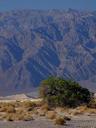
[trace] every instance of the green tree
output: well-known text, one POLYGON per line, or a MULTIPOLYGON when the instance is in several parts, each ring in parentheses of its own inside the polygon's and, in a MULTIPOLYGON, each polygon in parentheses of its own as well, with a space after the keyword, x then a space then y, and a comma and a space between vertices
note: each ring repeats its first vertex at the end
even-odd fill
POLYGON ((77 82, 70 80, 65 80, 62 78, 54 77, 50 77, 47 79, 42 81, 40 85, 40 95, 44 100, 46 102, 50 105, 53 106, 63 106, 74 107, 82 104, 86 104, 90 101, 91 95, 88 89, 81 87, 77 82))

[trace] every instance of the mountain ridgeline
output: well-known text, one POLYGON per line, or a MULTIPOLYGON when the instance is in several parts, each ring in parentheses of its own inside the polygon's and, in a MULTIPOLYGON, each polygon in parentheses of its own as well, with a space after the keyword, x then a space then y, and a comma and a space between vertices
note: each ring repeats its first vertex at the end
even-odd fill
POLYGON ((24 90, 29 90, 36 87, 40 84, 41 80, 45 79, 50 76, 58 76, 62 77, 66 79, 70 79, 78 81, 82 86, 85 86, 93 90, 96 90, 96 12, 82 12, 71 9, 67 11, 51 10, 47 11, 25 10, 19 11, 1 12, 0 15, 0 92, 8 90, 11 92, 13 89, 14 91, 18 90, 22 92, 24 90))

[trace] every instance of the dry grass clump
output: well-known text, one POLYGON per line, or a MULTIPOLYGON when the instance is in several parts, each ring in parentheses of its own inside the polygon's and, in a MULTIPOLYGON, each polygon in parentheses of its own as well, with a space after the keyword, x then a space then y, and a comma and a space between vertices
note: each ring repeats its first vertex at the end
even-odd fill
POLYGON ((21 103, 22 105, 22 107, 27 108, 32 108, 36 107, 36 104, 30 101, 25 101, 21 103))
POLYGON ((78 115, 83 114, 79 111, 75 111, 70 114, 74 116, 78 115))
POLYGON ((87 107, 85 104, 84 106, 80 106, 76 108, 76 110, 80 110, 82 112, 86 111, 87 107))
POLYGON ((1 103, 0 106, 0 112, 15 113, 16 112, 15 108, 13 104, 5 103, 1 103))
POLYGON ((45 105, 44 103, 41 107, 41 110, 46 110, 46 111, 50 110, 50 109, 49 105, 45 103, 45 105))
POLYGON ((18 105, 16 101, 16 104, 16 105, 12 103, 0 103, 0 120, 15 121, 21 120, 26 121, 33 120, 32 113, 33 110, 35 106, 36 105, 31 102, 18 103, 18 105))
POLYGON ((64 125, 66 122, 64 118, 65 117, 60 117, 60 116, 55 119, 55 124, 58 125, 64 125))
POLYGON ((28 121, 33 120, 33 116, 29 113, 25 113, 20 115, 20 114, 18 115, 17 113, 16 116, 16 120, 28 121))
POLYGON ((34 113, 32 114, 38 115, 39 114, 38 109, 34 109, 32 112, 34 113))
POLYGON ((10 121, 28 121, 33 120, 33 118, 31 114, 29 113, 24 113, 20 114, 16 113, 15 114, 11 113, 10 114, 6 114, 4 118, 5 120, 10 121))
POLYGON ((96 109, 90 108, 89 107, 86 111, 87 113, 92 114, 96 114, 96 109))
POLYGON ((87 114, 91 115, 92 114, 96 114, 96 108, 93 108, 85 106, 81 106, 74 109, 71 109, 69 113, 69 114, 74 115, 80 115, 87 114))
POLYGON ((49 104, 42 104, 37 110, 39 116, 46 116, 46 114, 50 109, 48 105, 49 104))
POLYGON ((95 98, 91 99, 91 100, 87 106, 90 108, 96 109, 96 98, 95 98))
POLYGON ((49 111, 46 113, 46 117, 49 119, 55 119, 56 117, 56 112, 54 111, 49 111))
POLYGON ((77 115, 84 114, 86 112, 87 108, 86 106, 80 106, 76 108, 71 110, 70 113, 72 115, 77 115))
POLYGON ((47 111, 46 110, 38 109, 37 111, 39 116, 45 116, 47 111))
POLYGON ((26 113, 26 111, 21 108, 20 108, 16 110, 16 114, 21 115, 22 113, 26 113))
POLYGON ((60 113, 64 115, 71 115, 72 111, 71 113, 72 108, 62 107, 56 107, 55 110, 59 115, 60 113))
POLYGON ((16 111, 14 107, 13 106, 10 106, 6 107, 6 112, 9 113, 15 113, 16 111))
POLYGON ((22 109, 22 110, 27 112, 34 111, 35 107, 36 109, 36 104, 30 101, 26 101, 19 103, 19 105, 17 109, 20 108, 18 109, 22 109))
POLYGON ((8 121, 14 121, 13 116, 10 114, 8 115, 4 118, 8 121))

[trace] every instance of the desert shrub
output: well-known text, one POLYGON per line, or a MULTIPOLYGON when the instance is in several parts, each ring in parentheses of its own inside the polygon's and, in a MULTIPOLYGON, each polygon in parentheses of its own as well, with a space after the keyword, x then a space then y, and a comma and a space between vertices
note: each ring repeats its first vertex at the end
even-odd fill
POLYGON ((86 104, 89 103, 91 95, 90 94, 89 90, 80 86, 77 82, 69 80, 65 80, 61 78, 53 77, 52 77, 48 78, 48 79, 41 82, 40 89, 40 95, 48 105, 53 106, 63 106, 74 107, 82 104, 86 104))
POLYGON ((7 107, 6 105, 6 112, 9 113, 15 113, 16 111, 14 107, 13 106, 9 106, 7 107))
POLYGON ((14 120, 11 115, 7 115, 9 116, 6 116, 6 120, 9 121, 14 121, 14 120))
POLYGON ((50 108, 48 104, 44 103, 43 105, 42 103, 41 110, 46 110, 46 111, 50 110, 50 108))
POLYGON ((0 112, 15 113, 15 106, 10 103, 11 104, 7 103, 2 103, 0 107, 0 112))
POLYGON ((58 125, 64 125, 66 122, 64 118, 62 117, 57 117, 55 120, 55 124, 58 125))
POLYGON ((18 114, 20 113, 6 113, 4 117, 3 119, 2 117, 2 120, 13 121, 29 121, 33 120, 33 118, 32 113, 27 113, 23 112, 23 113, 18 114))
POLYGON ((35 119, 30 115, 26 115, 23 119, 23 121, 30 121, 35 119))
POLYGON ((46 111, 44 111, 40 110, 38 113, 38 115, 42 117, 46 115, 46 111))
POLYGON ((50 119, 55 119, 56 117, 56 112, 54 111, 49 111, 46 113, 46 117, 50 119))
POLYGON ((92 108, 96 109, 96 99, 94 98, 92 98, 87 106, 90 108, 92 108))
MULTIPOLYGON (((41 116, 45 116, 49 109, 49 108, 47 104, 43 104, 38 110, 37 108, 38 115, 41 116)), ((35 108, 35 110, 36 110, 36 109, 35 108)))
POLYGON ((20 115, 16 115, 16 120, 29 121, 33 120, 32 114, 26 113, 20 115))
POLYGON ((20 115, 25 112, 25 109, 21 108, 20 108, 16 110, 16 112, 19 116, 20 115))
POLYGON ((22 105, 22 107, 32 110, 33 109, 36 107, 36 104, 30 101, 25 101, 21 103, 22 105))

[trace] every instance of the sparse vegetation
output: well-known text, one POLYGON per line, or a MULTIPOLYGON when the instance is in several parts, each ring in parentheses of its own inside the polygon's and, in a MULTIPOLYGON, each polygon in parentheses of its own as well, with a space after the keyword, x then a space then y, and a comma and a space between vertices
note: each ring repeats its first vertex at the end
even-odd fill
POLYGON ((0 106, 0 112, 15 113, 15 106, 14 105, 10 103, 11 104, 7 103, 1 103, 0 106))
POLYGON ((33 108, 37 105, 36 104, 30 101, 24 101, 23 103, 22 101, 22 106, 25 108, 33 108))
POLYGON ((6 103, 0 103, 0 113, 1 111, 0 116, 0 120, 15 121, 21 120, 26 121, 33 120, 33 116, 32 116, 34 108, 36 107, 36 104, 30 101, 25 101, 23 102, 6 103))

